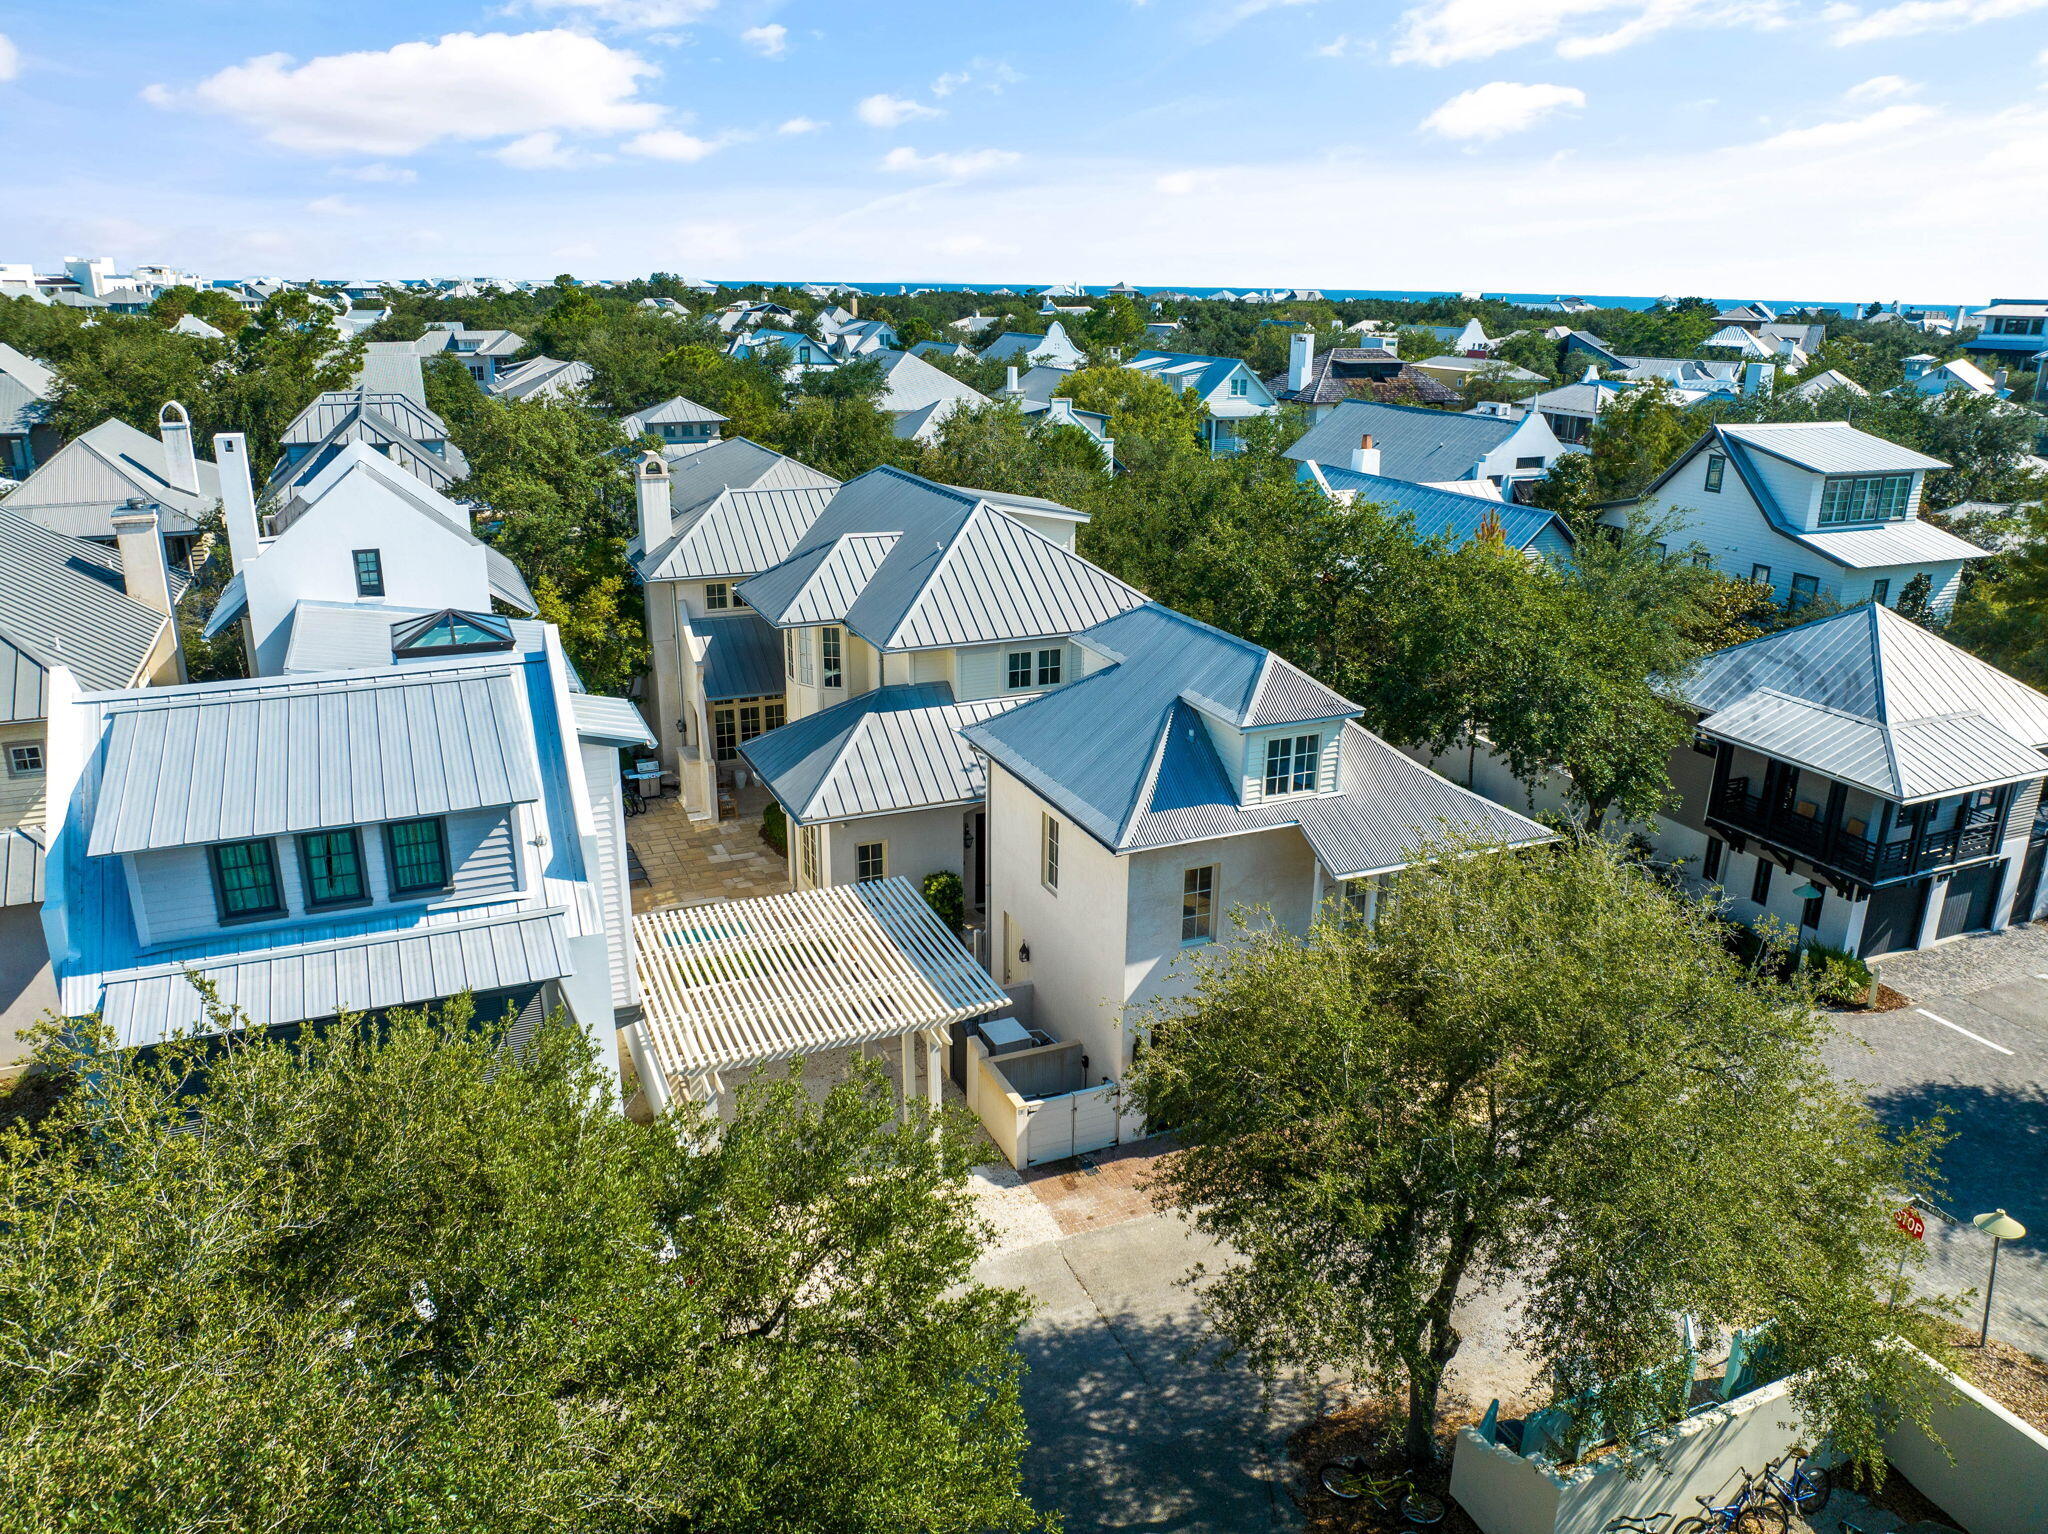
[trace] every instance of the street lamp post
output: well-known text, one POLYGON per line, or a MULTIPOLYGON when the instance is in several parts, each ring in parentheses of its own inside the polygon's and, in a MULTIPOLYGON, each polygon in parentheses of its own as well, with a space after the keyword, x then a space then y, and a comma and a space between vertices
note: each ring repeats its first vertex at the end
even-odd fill
POLYGON ((2026 1235, 2026 1227, 2001 1208, 1991 1213, 1981 1214, 1973 1218, 1973 1226, 1993 1238, 1992 1256, 1980 1331, 1980 1347, 1987 1345, 1989 1319, 1996 1278, 1999 1249, 2003 1241, 2020 1239, 2026 1235))

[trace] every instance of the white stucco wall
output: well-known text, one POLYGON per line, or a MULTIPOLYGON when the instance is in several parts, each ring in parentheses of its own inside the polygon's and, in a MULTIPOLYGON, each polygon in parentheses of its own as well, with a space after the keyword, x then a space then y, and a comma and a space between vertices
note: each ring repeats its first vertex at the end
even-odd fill
POLYGON ((1241 910, 1252 925, 1274 924, 1294 933, 1306 932, 1313 918, 1315 867, 1313 854, 1299 828, 1284 828, 1133 854, 1129 858, 1127 931, 1124 986, 1129 1003, 1135 1007, 1186 993, 1193 981, 1193 960, 1242 938, 1231 912, 1241 910), (1185 945, 1181 938, 1184 877, 1189 869, 1214 866, 1215 941, 1185 945))
POLYGON ((856 880, 858 845, 881 842, 885 844, 885 875, 906 877, 916 885, 929 873, 944 871, 963 873, 963 842, 965 807, 951 806, 831 823, 821 826, 821 877, 827 884, 849 884, 856 880))
POLYGON ((1938 1445, 1915 1427, 1903 1425, 1886 1439, 1885 1455, 1910 1482, 1970 1534, 2039 1534, 2048 1506, 2048 1438, 1963 1379, 1926 1361, 1941 1383, 1932 1410, 1931 1425, 1940 1441, 1938 1445))

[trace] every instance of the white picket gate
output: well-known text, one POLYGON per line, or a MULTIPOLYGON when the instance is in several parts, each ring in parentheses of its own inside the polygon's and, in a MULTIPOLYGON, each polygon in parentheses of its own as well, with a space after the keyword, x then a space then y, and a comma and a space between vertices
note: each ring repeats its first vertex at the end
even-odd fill
POLYGON ((1117 1145, 1121 1139, 1114 1084, 1104 1084, 1027 1103, 1021 1161, 1024 1166, 1038 1165, 1117 1145))

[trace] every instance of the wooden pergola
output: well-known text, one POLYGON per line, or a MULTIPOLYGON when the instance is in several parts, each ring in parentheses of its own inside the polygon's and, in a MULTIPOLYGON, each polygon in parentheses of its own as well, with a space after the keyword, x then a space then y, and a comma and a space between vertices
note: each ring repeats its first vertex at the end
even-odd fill
POLYGON ((918 1043, 926 1050, 927 1098, 936 1107, 950 1025, 1006 1007, 1008 999, 904 877, 875 881, 640 915, 633 920, 644 1017, 633 1031, 632 1045, 650 1103, 658 1112, 676 1091, 711 1101, 722 1090, 724 1074, 804 1056, 898 1038, 902 1054, 902 1086, 906 1107, 915 1082, 918 1043))

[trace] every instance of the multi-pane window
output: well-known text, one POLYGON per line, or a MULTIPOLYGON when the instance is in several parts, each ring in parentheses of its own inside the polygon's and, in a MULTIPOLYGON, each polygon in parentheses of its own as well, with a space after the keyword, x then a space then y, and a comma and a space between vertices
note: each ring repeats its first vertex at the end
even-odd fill
POLYGON ((1037 652, 1036 679, 1038 687, 1049 687, 1058 685, 1062 678, 1063 652, 1060 648, 1042 649, 1037 652))
POLYGON ((1819 520, 1824 524, 1901 520, 1908 515, 1912 478, 1909 473, 1870 476, 1830 477, 1824 482, 1819 520))
POLYGON ((318 909, 356 903, 367 898, 360 839, 355 828, 305 833, 298 840, 307 909, 318 909))
POLYGON ((803 685, 811 685, 814 680, 814 663, 807 633, 797 630, 784 630, 785 665, 786 675, 793 681, 803 685))
POLYGON ((1806 929, 1818 929, 1825 901, 1825 891, 1808 898, 1802 901, 1801 926, 1806 929))
POLYGON ((1033 684, 1034 667, 1032 653, 1028 651, 1010 653, 1006 660, 1006 686, 1010 689, 1029 689, 1033 684))
POLYGON ((1042 820, 1041 863, 1041 881, 1047 889, 1057 892, 1059 884, 1060 862, 1060 825, 1050 814, 1043 814, 1042 820))
POLYGON ((1772 567, 1766 564, 1753 564, 1750 581, 1757 584, 1768 586, 1772 585, 1772 567))
POLYGON ((394 898, 444 889, 450 880, 444 824, 436 817, 389 823, 385 830, 390 889, 394 898))
POLYGON ((1792 577, 1788 602, 1789 609, 1796 612, 1818 598, 1818 577, 1810 574, 1796 574, 1792 577))
POLYGON ((42 744, 38 743, 28 743, 8 746, 7 763, 9 775, 18 777, 42 774, 45 769, 42 744))
POLYGON ((842 631, 834 625, 819 629, 821 683, 826 688, 843 688, 842 631))
POLYGON ((1342 914, 1370 926, 1376 919, 1380 888, 1378 880, 1373 878, 1357 878, 1344 880, 1341 887, 1341 900, 1342 914))
POLYGON ((1872 594, 1872 601, 1877 604, 1884 605, 1888 603, 1889 587, 1889 578, 1881 578, 1873 581, 1872 594))
POLYGON ((886 876, 886 844, 882 842, 857 844, 855 850, 856 880, 863 883, 881 880, 886 876))
POLYGON ((267 839, 214 845, 209 851, 219 915, 223 922, 245 920, 284 913, 284 905, 272 845, 267 839))
POLYGON ((731 604, 731 595, 729 585, 723 582, 708 582, 704 589, 704 606, 707 611, 725 611, 731 604))
POLYGON ((733 709, 716 709, 713 714, 713 726, 715 759, 719 761, 736 760, 737 752, 736 718, 733 709))
POLYGON ((1216 868, 1212 865, 1184 870, 1181 922, 1181 941, 1185 944, 1208 941, 1214 939, 1214 887, 1216 868))
POLYGON ((818 888, 819 844, 819 829, 815 826, 800 827, 799 842, 802 880, 805 888, 818 888))
POLYGON ((1706 462, 1704 489, 1711 493, 1721 493, 1725 475, 1726 457, 1719 454, 1708 454, 1706 462))
POLYGON ((782 726, 786 717, 785 705, 781 699, 751 698, 712 707, 711 716, 715 760, 728 761, 737 759, 737 746, 762 734, 782 726))
POLYGON ((386 594, 381 559, 381 551, 377 549, 358 549, 352 555, 357 592, 360 597, 381 596, 386 594))
POLYGON ((1231 376, 1229 387, 1229 392, 1232 397, 1239 398, 1248 396, 1249 388, 1249 381, 1242 373, 1231 376))
POLYGON ((1268 796, 1273 796, 1314 791, 1316 786, 1320 747, 1320 735, 1308 734, 1271 740, 1267 743, 1263 792, 1268 796))

